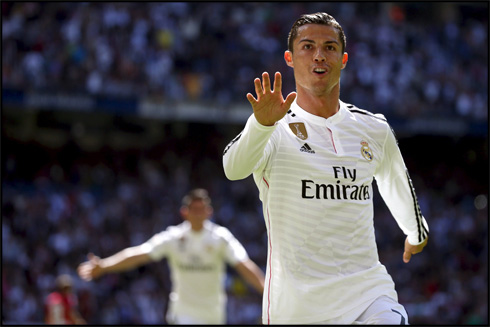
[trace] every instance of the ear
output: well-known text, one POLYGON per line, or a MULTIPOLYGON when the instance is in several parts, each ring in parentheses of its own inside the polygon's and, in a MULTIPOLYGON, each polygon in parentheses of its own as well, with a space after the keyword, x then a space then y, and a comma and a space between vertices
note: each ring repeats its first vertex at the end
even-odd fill
POLYGON ((188 207, 184 206, 181 206, 180 210, 180 214, 182 218, 186 219, 186 218, 188 214, 188 207))
POLYGON ((344 69, 345 68, 348 61, 348 53, 346 52, 344 52, 342 60, 342 65, 341 69, 344 69))
POLYGON ((284 54, 284 58, 286 62, 286 64, 290 67, 294 67, 292 58, 292 54, 288 49, 287 52, 286 50, 284 54))

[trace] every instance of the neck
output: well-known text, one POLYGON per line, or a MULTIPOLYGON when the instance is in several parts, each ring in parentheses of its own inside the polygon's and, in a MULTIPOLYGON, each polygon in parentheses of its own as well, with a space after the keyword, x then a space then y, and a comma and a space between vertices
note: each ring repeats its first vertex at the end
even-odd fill
POLYGON ((204 222, 191 222, 191 228, 192 230, 197 232, 202 230, 204 227, 204 222))
POLYGON ((314 115, 326 118, 328 118, 338 112, 340 107, 339 96, 339 88, 337 87, 325 94, 317 95, 312 93, 307 90, 301 88, 297 88, 297 97, 296 101, 299 106, 306 111, 314 115))

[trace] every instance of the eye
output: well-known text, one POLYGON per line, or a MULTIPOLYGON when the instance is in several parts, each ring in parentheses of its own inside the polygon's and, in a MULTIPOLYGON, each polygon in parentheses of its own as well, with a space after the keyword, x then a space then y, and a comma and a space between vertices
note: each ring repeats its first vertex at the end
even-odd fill
POLYGON ((336 49, 336 47, 331 45, 329 45, 325 48, 327 48, 327 50, 331 51, 335 51, 336 49))
POLYGON ((303 48, 303 49, 308 50, 308 49, 312 49, 312 45, 310 44, 305 44, 303 48))

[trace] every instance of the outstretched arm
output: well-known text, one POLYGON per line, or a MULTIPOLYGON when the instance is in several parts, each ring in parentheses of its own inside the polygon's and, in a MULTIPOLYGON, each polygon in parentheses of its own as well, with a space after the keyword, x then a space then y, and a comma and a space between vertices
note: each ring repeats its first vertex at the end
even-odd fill
POLYGON ((252 260, 249 259, 245 261, 238 263, 235 267, 236 271, 240 274, 243 279, 256 289, 258 293, 262 294, 264 289, 264 274, 262 271, 252 260))
POLYGON ((99 277, 105 274, 130 270, 147 263, 151 261, 150 256, 145 252, 141 246, 136 246, 127 248, 109 257, 102 259, 91 253, 88 254, 88 261, 82 263, 78 266, 77 271, 80 277, 86 281, 90 281, 99 277))

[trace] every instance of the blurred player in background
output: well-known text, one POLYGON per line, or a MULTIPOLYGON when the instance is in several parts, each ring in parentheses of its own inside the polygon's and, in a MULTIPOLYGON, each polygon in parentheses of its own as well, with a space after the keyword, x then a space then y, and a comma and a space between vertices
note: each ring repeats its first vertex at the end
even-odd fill
POLYGON ((105 259, 89 254, 89 261, 79 264, 78 271, 81 278, 87 281, 97 278, 105 274, 125 271, 167 257, 171 273, 172 290, 169 296, 169 308, 166 316, 168 324, 226 324, 226 293, 224 287, 226 262, 233 267, 241 276, 262 295, 264 287, 264 275, 262 271, 249 257, 245 249, 227 228, 218 225, 208 220, 213 214, 211 200, 207 191, 203 189, 194 189, 183 198, 180 213, 185 221, 176 226, 172 226, 157 234, 141 245, 127 248, 105 259))
POLYGON ((45 323, 52 325, 59 324, 64 325, 87 324, 81 316, 78 310, 78 301, 76 296, 73 292, 73 282, 71 277, 66 274, 56 277, 56 290, 48 295, 45 301, 45 323))
POLYGON ((403 262, 409 262, 412 255, 421 252, 428 239, 428 226, 420 211, 413 186, 393 132, 385 118, 340 101, 340 76, 348 61, 343 29, 333 17, 325 13, 302 15, 293 25, 288 38, 288 49, 284 55, 285 63, 294 69, 296 90, 283 99, 281 74, 276 72, 273 89, 267 71, 253 81, 257 99, 248 92, 247 97, 254 110, 244 129, 224 150, 223 161, 226 176, 232 180, 244 179, 252 174, 259 190, 269 239, 266 286, 263 297, 263 324, 408 324, 408 316, 403 306, 399 303, 393 280, 379 260, 373 224, 373 198, 372 182, 375 177, 379 191, 399 226, 407 236, 404 247, 403 262))

